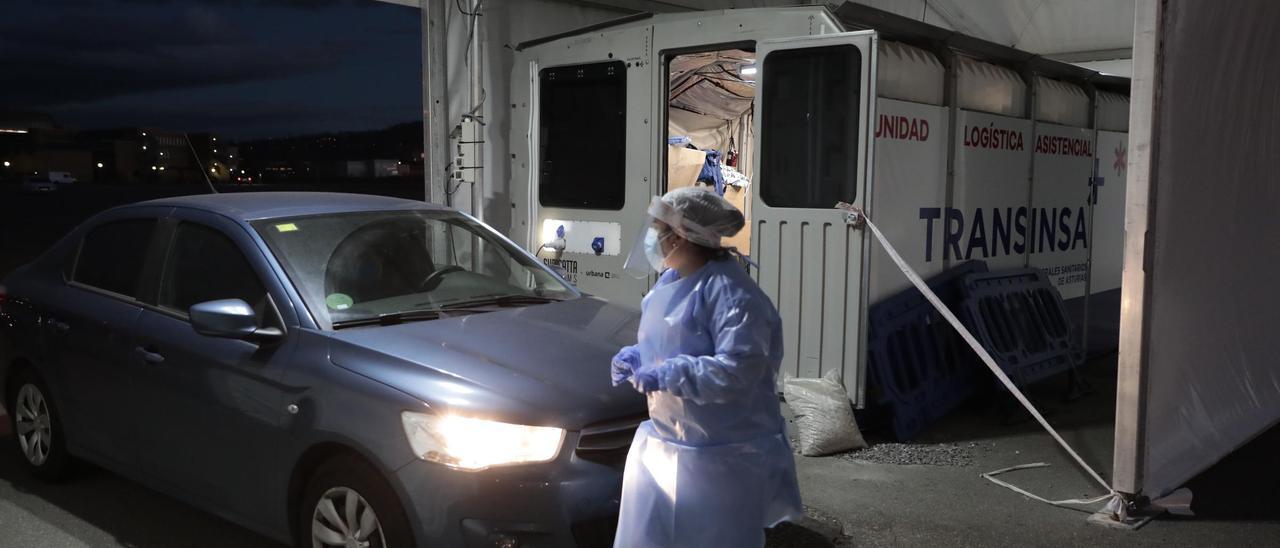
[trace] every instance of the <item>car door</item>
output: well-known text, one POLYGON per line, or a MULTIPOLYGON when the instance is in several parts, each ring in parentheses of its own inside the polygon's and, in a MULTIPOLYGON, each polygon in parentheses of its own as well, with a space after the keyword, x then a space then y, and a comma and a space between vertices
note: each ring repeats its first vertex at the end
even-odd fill
POLYGON ((855 401, 861 402, 865 379, 865 325, 868 273, 867 232, 848 226, 835 204, 842 201, 869 209, 869 188, 872 139, 868 129, 874 117, 876 36, 872 31, 762 41, 758 50, 756 133, 759 137, 756 172, 759 191, 753 195, 753 255, 760 264, 757 281, 775 302, 783 319, 785 355, 782 369, 786 374, 815 378, 833 369, 841 372, 847 390, 855 401))
POLYGON ((64 270, 67 281, 56 291, 50 291, 42 304, 44 337, 55 398, 63 411, 63 421, 71 451, 106 464, 129 466, 134 423, 128 406, 129 388, 127 367, 135 325, 142 308, 138 299, 147 272, 153 269, 157 218, 167 212, 136 208, 130 211, 108 216, 87 229, 68 258, 64 270))
POLYGON ((166 224, 167 242, 164 264, 149 306, 140 316, 132 371, 134 411, 140 426, 137 454, 139 462, 161 481, 206 502, 253 520, 272 515, 266 487, 280 479, 274 467, 287 411, 279 379, 293 348, 294 338, 287 336, 280 342, 258 344, 240 340, 208 337, 195 332, 188 319, 189 306, 212 300, 241 298, 258 311, 260 325, 288 329, 285 325, 296 325, 296 318, 282 318, 277 305, 285 295, 255 241, 240 224, 210 213, 179 209, 166 224))

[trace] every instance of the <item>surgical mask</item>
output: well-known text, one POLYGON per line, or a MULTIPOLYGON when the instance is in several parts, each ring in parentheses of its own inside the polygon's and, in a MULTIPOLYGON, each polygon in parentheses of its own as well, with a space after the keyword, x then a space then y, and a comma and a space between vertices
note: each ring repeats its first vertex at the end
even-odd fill
POLYGON ((656 228, 649 227, 644 237, 644 247, 646 258, 655 271, 661 272, 664 266, 665 256, 661 248, 661 243, 665 236, 656 228))

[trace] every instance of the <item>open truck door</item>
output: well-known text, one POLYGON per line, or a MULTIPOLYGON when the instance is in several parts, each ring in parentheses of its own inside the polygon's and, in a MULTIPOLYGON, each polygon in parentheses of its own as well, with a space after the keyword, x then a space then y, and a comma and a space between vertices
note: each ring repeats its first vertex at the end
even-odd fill
POLYGON ((649 175, 652 158, 653 80, 650 64, 652 27, 644 26, 583 34, 562 47, 535 47, 558 37, 523 45, 516 62, 528 66, 528 82, 513 85, 513 105, 530 110, 527 118, 516 116, 512 121, 513 144, 527 139, 527 149, 511 148, 525 160, 513 163, 513 239, 521 240, 547 264, 560 268, 569 281, 585 292, 613 300, 638 302, 652 281, 624 275, 622 268, 632 238, 638 233, 648 202, 658 189, 649 175))
POLYGON ((751 219, 753 229, 752 254, 760 265, 756 280, 776 304, 783 320, 785 354, 781 374, 814 378, 838 369, 853 401, 862 403, 865 386, 865 352, 868 285, 869 239, 867 232, 848 226, 842 213, 833 208, 837 202, 849 202, 870 212, 871 161, 873 140, 869 129, 874 120, 876 36, 872 30, 767 41, 759 43, 755 130, 758 140, 751 219))

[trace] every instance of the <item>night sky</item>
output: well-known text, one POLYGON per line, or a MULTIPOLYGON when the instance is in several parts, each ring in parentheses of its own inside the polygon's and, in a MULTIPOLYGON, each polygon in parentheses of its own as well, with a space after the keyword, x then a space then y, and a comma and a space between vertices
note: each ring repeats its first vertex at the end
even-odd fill
POLYGON ((419 17, 416 9, 368 0, 5 0, 0 17, 0 109, 38 110, 52 115, 61 126, 83 129, 142 126, 182 131, 212 131, 233 139, 282 136, 318 132, 373 129, 421 118, 419 17))

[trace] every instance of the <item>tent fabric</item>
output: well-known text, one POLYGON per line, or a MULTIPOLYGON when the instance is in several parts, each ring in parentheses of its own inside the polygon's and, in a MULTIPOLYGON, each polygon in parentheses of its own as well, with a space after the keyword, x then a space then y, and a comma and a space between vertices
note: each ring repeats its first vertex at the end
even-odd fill
POLYGON ((743 79, 739 74, 740 67, 754 63, 754 53, 737 50, 722 51, 683 55, 673 58, 670 64, 669 98, 671 107, 727 121, 737 119, 753 107, 755 92, 753 83, 743 79))
MULTIPOLYGON (((1280 367, 1276 367, 1275 331, 1280 322, 1280 289, 1273 275, 1280 266, 1280 246, 1276 246, 1276 211, 1280 201, 1278 138, 1280 134, 1280 104, 1272 93, 1258 91, 1280 89, 1280 67, 1270 59, 1280 48, 1280 36, 1271 28, 1280 18, 1280 4, 1269 0, 1242 0, 1225 9, 1219 4, 1184 0, 1166 0, 1154 39, 1160 45, 1147 62, 1156 64, 1153 134, 1133 134, 1134 148, 1152 147, 1150 221, 1145 273, 1148 294, 1142 313, 1148 330, 1141 345, 1145 382, 1145 406, 1121 399, 1117 409, 1138 409, 1143 430, 1136 440, 1117 439, 1117 456, 1126 443, 1138 443, 1140 490, 1153 498, 1168 493, 1280 420, 1280 367)), ((1126 271, 1143 266, 1126 264, 1126 271)))

